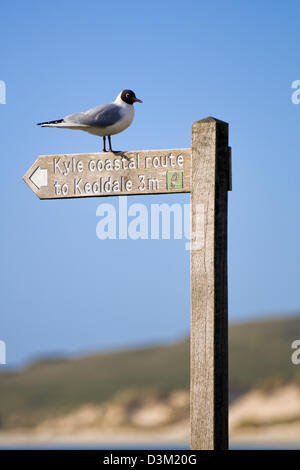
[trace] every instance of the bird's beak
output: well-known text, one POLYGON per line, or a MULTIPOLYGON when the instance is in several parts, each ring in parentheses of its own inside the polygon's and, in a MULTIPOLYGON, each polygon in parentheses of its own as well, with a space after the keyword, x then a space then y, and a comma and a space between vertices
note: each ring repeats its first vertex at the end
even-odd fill
POLYGON ((144 103, 143 102, 143 101, 137 98, 134 98, 134 102, 144 103))

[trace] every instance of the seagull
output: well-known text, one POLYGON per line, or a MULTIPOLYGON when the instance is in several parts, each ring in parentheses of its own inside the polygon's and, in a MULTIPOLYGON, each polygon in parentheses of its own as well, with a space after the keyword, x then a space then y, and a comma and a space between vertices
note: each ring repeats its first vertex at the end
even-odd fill
POLYGON ((78 130, 82 130, 94 135, 103 137, 103 152, 107 152, 106 147, 106 137, 108 137, 109 147, 109 151, 113 152, 111 144, 111 135, 117 134, 129 127, 133 120, 134 116, 134 109, 133 104, 136 102, 142 103, 142 101, 136 97, 135 93, 132 90, 126 89, 119 93, 115 101, 109 104, 100 105, 87 111, 68 115, 62 119, 40 123, 36 124, 43 127, 51 127, 78 130))

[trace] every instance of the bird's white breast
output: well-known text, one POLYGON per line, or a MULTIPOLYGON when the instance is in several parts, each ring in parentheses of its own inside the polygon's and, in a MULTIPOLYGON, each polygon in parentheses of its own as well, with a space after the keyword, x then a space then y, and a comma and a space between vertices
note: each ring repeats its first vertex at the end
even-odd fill
MULTIPOLYGON (((106 136, 113 135, 119 133, 123 131, 130 126, 134 118, 134 106, 124 103, 124 105, 120 105, 120 109, 121 119, 114 124, 110 126, 104 128, 96 127, 89 127, 87 130, 89 133, 100 136, 106 136)), ((115 103, 118 104, 120 103, 115 103)))

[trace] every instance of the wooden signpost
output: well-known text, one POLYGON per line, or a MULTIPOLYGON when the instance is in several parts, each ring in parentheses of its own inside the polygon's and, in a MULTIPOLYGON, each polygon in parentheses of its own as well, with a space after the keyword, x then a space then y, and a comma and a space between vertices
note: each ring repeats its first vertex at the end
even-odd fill
POLYGON ((24 179, 34 192, 42 199, 77 197, 148 194, 178 192, 190 192, 191 174, 191 149, 176 149, 174 150, 155 150, 119 153, 84 154, 40 156, 34 164, 25 175, 24 179))
POLYGON ((40 156, 23 178, 28 185, 40 199, 51 199, 99 196, 174 193, 191 192, 192 231, 191 248, 191 386, 190 392, 191 402, 191 449, 228 449, 228 348, 227 251, 227 193, 231 188, 231 156, 228 144, 228 124, 212 117, 192 123, 192 149, 155 150, 112 153, 40 156))

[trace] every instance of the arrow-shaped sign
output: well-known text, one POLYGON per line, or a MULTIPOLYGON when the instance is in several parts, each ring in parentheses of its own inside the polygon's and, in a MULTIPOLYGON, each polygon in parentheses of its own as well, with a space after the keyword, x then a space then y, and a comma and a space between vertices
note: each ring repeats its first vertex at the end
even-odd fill
POLYGON ((38 166, 34 171, 29 178, 32 183, 39 189, 43 186, 47 186, 48 184, 48 170, 46 169, 42 169, 38 166))
POLYGON ((127 195, 190 192, 191 176, 191 149, 167 149, 165 150, 158 150, 136 151, 113 153, 47 155, 38 157, 36 161, 26 173, 23 178, 28 185, 40 199, 51 199, 81 197, 127 195))

